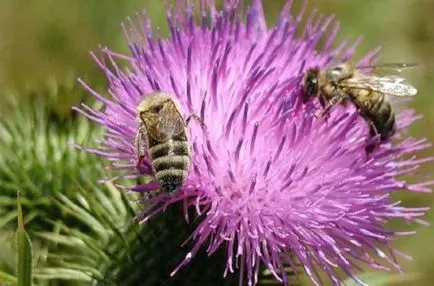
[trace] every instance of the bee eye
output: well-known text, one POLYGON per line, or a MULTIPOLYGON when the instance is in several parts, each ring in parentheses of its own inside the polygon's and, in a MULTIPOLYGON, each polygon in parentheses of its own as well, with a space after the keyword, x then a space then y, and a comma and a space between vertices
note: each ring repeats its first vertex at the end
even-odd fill
POLYGON ((313 76, 309 78, 309 84, 312 88, 316 87, 317 83, 318 85, 318 80, 316 76, 313 76))
POLYGON ((151 110, 152 113, 159 113, 163 107, 162 105, 156 105, 152 107, 151 110))
POLYGON ((330 70, 329 69, 328 76, 331 78, 336 80, 337 78, 341 77, 344 71, 343 67, 339 66, 335 67, 330 70))

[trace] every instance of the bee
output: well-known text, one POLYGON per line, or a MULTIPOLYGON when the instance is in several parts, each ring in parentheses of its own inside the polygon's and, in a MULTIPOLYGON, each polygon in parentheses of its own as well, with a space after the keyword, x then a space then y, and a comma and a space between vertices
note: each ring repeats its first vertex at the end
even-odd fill
MULTIPOLYGON (((303 80, 303 99, 305 103, 314 96, 318 95, 320 103, 323 109, 319 117, 327 115, 333 106, 339 104, 344 104, 348 101, 352 102, 369 125, 369 131, 371 138, 379 135, 380 143, 388 140, 395 132, 396 127, 395 118, 395 114, 388 99, 388 95, 397 96, 413 96, 417 94, 417 90, 403 78, 398 76, 392 75, 383 76, 367 75, 362 73, 362 69, 393 69, 400 72, 402 69, 417 66, 414 64, 405 64, 395 63, 373 66, 355 67, 348 63, 343 63, 324 69, 314 68, 308 69, 303 80)), ((366 151, 370 154, 374 149, 376 144, 367 146, 366 151)))
POLYGON ((145 154, 145 145, 147 148, 148 155, 150 159, 153 172, 163 191, 171 193, 178 189, 183 183, 188 174, 190 162, 190 147, 187 135, 186 127, 192 118, 197 120, 203 125, 202 120, 195 115, 191 115, 185 121, 181 114, 179 104, 168 93, 162 92, 155 92, 144 96, 139 103, 137 109, 137 120, 139 125, 136 136, 135 142, 139 165, 145 154))

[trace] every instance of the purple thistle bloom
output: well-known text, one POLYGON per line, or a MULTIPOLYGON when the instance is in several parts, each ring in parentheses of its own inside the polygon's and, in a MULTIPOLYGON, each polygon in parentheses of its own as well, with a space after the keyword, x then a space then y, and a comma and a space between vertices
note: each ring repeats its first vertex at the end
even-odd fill
MULTIPOLYGON (((400 132, 419 117, 410 110, 397 112, 398 144, 384 143, 368 156, 365 150, 369 133, 368 126, 351 104, 345 107, 335 107, 327 120, 314 118, 320 104, 315 100, 307 104, 301 102, 303 72, 310 67, 324 67, 335 62, 346 61, 352 57, 359 40, 352 46, 346 41, 335 50, 331 47, 340 26, 331 17, 325 18, 312 13, 304 27, 300 24, 306 8, 305 4, 296 17, 290 17, 291 0, 286 4, 275 27, 267 29, 260 0, 255 0, 249 8, 246 21, 242 15, 244 5, 238 1, 226 1, 222 11, 217 11, 212 1, 202 0, 200 8, 200 21, 195 21, 192 6, 179 1, 174 9, 168 9, 169 40, 152 34, 151 25, 146 15, 139 16, 140 26, 131 22, 124 27, 132 56, 121 55, 103 48, 101 57, 93 56, 108 78, 110 99, 106 99, 81 82, 106 107, 100 112, 84 105, 78 110, 95 122, 105 127, 106 133, 100 149, 87 151, 106 157, 116 169, 124 170, 126 176, 153 176, 150 159, 146 156, 138 163, 134 141, 137 129, 136 108, 142 97, 154 91, 168 92, 179 100, 184 118, 191 114, 198 114, 206 124, 206 132, 194 121, 187 127, 193 154, 189 174, 182 187, 173 194, 159 193, 147 202, 150 208, 143 222, 163 211, 170 205, 179 202, 183 203, 187 220, 187 209, 193 205, 201 221, 191 238, 195 240, 195 245, 175 272, 190 261, 202 246, 211 254, 221 247, 227 249, 226 271, 233 272, 235 267, 239 268, 241 285, 245 274, 250 285, 256 283, 261 264, 265 265, 278 281, 288 284, 284 267, 296 268, 300 265, 315 284, 322 284, 319 271, 325 272, 334 284, 341 284, 344 278, 339 273, 344 272, 361 284, 355 273, 364 264, 380 270, 401 270, 395 254, 404 255, 391 247, 390 241, 401 235, 408 235, 414 232, 396 232, 385 227, 385 222, 393 218, 424 223, 421 218, 428 208, 405 208, 389 196, 399 188, 414 192, 430 192, 430 182, 409 185, 397 176, 415 172, 419 165, 433 158, 416 159, 407 155, 431 146, 428 142, 407 137, 400 132), (128 69, 120 70, 117 61, 127 62, 128 69)), ((378 58, 378 49, 361 58, 359 64, 374 63, 378 58)), ((147 192, 160 188, 156 181, 131 190, 147 192)))

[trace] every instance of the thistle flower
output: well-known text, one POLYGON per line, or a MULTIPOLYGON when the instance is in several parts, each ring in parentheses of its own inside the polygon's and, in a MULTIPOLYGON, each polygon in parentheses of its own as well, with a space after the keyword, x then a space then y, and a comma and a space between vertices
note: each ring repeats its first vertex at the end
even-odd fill
MULTIPOLYGON (((284 6, 276 27, 266 28, 261 1, 255 0, 248 9, 246 21, 242 16, 243 8, 242 1, 225 1, 223 10, 217 11, 213 3, 200 1, 200 21, 195 20, 191 3, 184 6, 180 0, 174 9, 168 9, 169 40, 152 35, 150 23, 146 15, 139 16, 140 25, 135 25, 132 20, 124 28, 132 56, 121 55, 104 48, 101 57, 94 57, 109 81, 109 100, 103 97, 81 82, 106 108, 100 112, 84 105, 78 110, 97 123, 105 127, 107 132, 100 149, 88 151, 108 158, 115 168, 125 170, 125 176, 153 176, 148 156, 138 163, 134 140, 138 126, 136 119, 136 107, 141 98, 154 91, 168 92, 180 102, 183 115, 198 114, 207 126, 205 133, 199 124, 189 124, 188 129, 192 152, 192 161, 189 174, 181 188, 172 194, 159 193, 145 202, 149 206, 142 223, 179 201, 183 204, 188 222, 188 207, 193 207, 201 221, 191 237, 196 243, 173 274, 188 263, 203 246, 210 255, 223 246, 227 251, 226 272, 239 268, 241 285, 246 276, 249 285, 256 283, 260 266, 265 265, 278 281, 288 284, 285 267, 295 268, 300 265, 315 284, 322 284, 320 272, 325 272, 333 284, 342 284, 342 271, 362 285, 355 272, 362 264, 381 270, 401 270, 395 255, 400 253, 389 244, 396 236, 414 233, 389 230, 384 224, 393 217, 419 223, 427 208, 405 208, 389 196, 399 188, 414 192, 429 192, 430 182, 409 185, 397 176, 414 172, 421 164, 431 159, 403 158, 430 145, 425 139, 404 138, 396 144, 384 143, 368 156, 365 149, 369 132, 366 123, 352 106, 334 108, 328 120, 316 119, 314 115, 319 102, 301 104, 302 72, 313 66, 323 67, 333 62, 350 60, 359 41, 349 47, 347 40, 336 49, 331 47, 339 28, 332 17, 324 18, 313 13, 308 17, 304 28, 301 24, 306 8, 305 4, 295 18, 290 16, 290 1, 284 6), (118 65, 119 60, 130 66, 124 71, 118 65)), ((398 134, 418 118, 410 109, 397 113, 398 134)), ((158 188, 158 184, 152 182, 134 187, 133 191, 149 192, 158 188)), ((378 58, 378 50, 374 50, 360 60, 359 64, 374 63, 378 58)))

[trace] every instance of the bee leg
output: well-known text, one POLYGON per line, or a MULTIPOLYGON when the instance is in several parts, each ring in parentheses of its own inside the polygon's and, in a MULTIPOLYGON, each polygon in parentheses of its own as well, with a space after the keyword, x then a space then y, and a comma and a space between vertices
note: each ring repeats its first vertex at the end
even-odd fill
POLYGON ((372 121, 370 120, 369 119, 370 131, 370 135, 373 137, 377 136, 379 133, 376 127, 372 121))
MULTIPOLYGON (((371 138, 376 137, 379 133, 375 125, 371 120, 366 117, 362 115, 365 119, 369 126, 370 139, 371 138)), ((369 154, 373 152, 375 148, 379 145, 379 142, 374 142, 366 146, 366 152, 369 154)))
POLYGON ((379 133, 377 128, 372 120, 363 112, 359 109, 360 114, 367 123, 368 123, 370 130, 369 130, 371 137, 374 137, 378 135, 379 133))
POLYGON ((135 142, 136 150, 139 157, 144 155, 143 144, 144 146, 145 142, 144 138, 146 134, 147 133, 144 125, 142 124, 141 123, 136 133, 135 142))
POLYGON ((315 117, 320 118, 321 118, 325 116, 329 117, 329 112, 333 106, 334 106, 341 103, 347 96, 343 93, 336 90, 335 94, 332 96, 329 102, 323 109, 320 114, 315 117))
POLYGON ((206 126, 204 122, 200 117, 195 114, 192 114, 188 116, 186 120, 186 126, 188 126, 191 121, 191 119, 194 119, 195 120, 201 125, 202 129, 206 129, 206 126))
POLYGON ((330 101, 330 103, 326 106, 325 107, 317 117, 320 118, 324 117, 325 116, 329 117, 330 115, 329 113, 331 109, 334 105, 338 104, 344 99, 340 99, 338 100, 330 101))
POLYGON ((320 95, 319 98, 319 102, 320 104, 323 109, 326 108, 327 104, 326 105, 326 101, 324 97, 320 95))
POLYGON ((330 116, 329 112, 334 105, 335 104, 329 104, 320 112, 320 114, 315 116, 318 118, 322 118, 324 117, 328 118, 330 116))
POLYGON ((142 123, 138 128, 135 139, 135 143, 137 155, 137 163, 136 167, 139 171, 143 168, 141 168, 142 161, 144 157, 144 149, 143 147, 146 143, 145 139, 146 131, 145 127, 142 123))
MULTIPOLYGON (((322 109, 324 113, 324 110, 328 108, 327 105, 326 99, 322 96, 320 94, 319 98, 319 102, 322 108, 322 109)), ((328 119, 330 115, 328 114, 330 113, 323 114, 327 117, 325 118, 328 119)), ((317 119, 320 118, 320 115, 314 114, 314 115, 317 119)))

